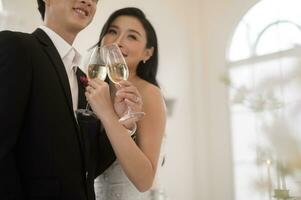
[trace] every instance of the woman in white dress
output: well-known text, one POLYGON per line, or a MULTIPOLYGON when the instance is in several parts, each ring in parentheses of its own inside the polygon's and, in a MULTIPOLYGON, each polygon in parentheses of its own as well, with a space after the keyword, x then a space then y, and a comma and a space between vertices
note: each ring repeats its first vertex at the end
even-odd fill
MULTIPOLYGON (((119 46, 126 60, 129 70, 129 76, 128 81, 121 81, 119 85, 109 84, 98 79, 90 81, 87 90, 86 95, 91 107, 104 126, 107 135, 111 143, 117 159, 102 175, 98 177, 95 183, 97 200, 141 200, 149 199, 149 191, 153 184, 156 174, 162 140, 165 131, 166 115, 164 100, 158 85, 156 78, 158 63, 158 50, 156 34, 153 27, 140 9, 130 7, 115 11, 108 19, 101 32, 99 45, 104 45, 115 43, 119 46), (137 129, 134 139, 128 134, 128 130, 118 121, 119 117, 123 116, 126 106, 130 106, 133 111, 142 111, 147 114, 137 122, 137 129), (109 93, 113 94, 112 98, 109 93)), ((132 121, 125 125, 129 130, 134 125, 132 121)))

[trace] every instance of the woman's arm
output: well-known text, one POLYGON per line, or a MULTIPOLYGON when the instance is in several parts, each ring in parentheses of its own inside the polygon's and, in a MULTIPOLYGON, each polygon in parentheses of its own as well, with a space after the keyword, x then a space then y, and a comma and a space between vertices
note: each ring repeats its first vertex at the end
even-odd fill
MULTIPOLYGON (((101 93, 102 87, 106 88, 105 84, 96 85, 93 82, 91 87, 96 88, 97 92, 91 92, 92 94, 87 94, 87 97, 94 111, 101 121, 106 131, 108 137, 111 143, 117 158, 126 174, 139 191, 147 191, 152 185, 156 172, 162 138, 165 130, 166 115, 164 102, 159 89, 151 85, 145 87, 144 91, 140 91, 142 96, 143 106, 143 111, 147 114, 138 122, 137 139, 137 145, 127 133, 127 130, 118 121, 118 117, 114 111, 113 106, 108 104, 104 104, 106 97, 101 93)), ((94 89, 87 89, 92 91, 94 89)))

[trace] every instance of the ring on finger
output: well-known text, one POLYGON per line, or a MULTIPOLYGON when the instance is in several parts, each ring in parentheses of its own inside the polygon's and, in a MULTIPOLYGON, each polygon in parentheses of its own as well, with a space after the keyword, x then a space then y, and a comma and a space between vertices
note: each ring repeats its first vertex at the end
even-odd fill
POLYGON ((138 95, 137 97, 136 95, 135 102, 138 103, 140 99, 139 99, 138 95))

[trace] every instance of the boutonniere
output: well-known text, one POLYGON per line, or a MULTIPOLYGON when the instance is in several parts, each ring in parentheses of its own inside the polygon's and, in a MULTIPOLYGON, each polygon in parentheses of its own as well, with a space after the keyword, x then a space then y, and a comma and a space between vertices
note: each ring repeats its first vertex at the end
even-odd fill
POLYGON ((79 81, 80 79, 81 84, 85 87, 89 86, 88 85, 88 80, 86 76, 80 76, 79 81))

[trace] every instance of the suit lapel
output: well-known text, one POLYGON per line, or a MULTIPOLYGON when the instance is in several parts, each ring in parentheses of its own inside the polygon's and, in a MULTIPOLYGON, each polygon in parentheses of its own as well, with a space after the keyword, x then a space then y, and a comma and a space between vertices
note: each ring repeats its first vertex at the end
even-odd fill
MULTIPOLYGON (((33 34, 40 42, 42 47, 48 56, 59 78, 60 83, 62 87, 68 106, 70 113, 72 116, 74 124, 75 125, 77 130, 76 132, 81 148, 81 152, 85 169, 87 168, 86 153, 86 151, 84 145, 85 142, 82 140, 84 139, 79 126, 75 117, 74 114, 72 103, 72 98, 68 79, 66 71, 64 65, 60 56, 57 50, 52 42, 45 32, 40 29, 38 29, 33 32, 33 34)), ((81 93, 85 93, 82 90, 81 93)), ((80 94, 79 92, 79 96, 83 96, 80 94)), ((79 86, 79 90, 80 92, 80 88, 79 86)))
POLYGON ((72 97, 71 93, 67 74, 64 65, 60 56, 57 50, 52 42, 45 32, 40 29, 37 29, 37 30, 33 32, 33 34, 42 44, 43 48, 47 54, 51 61, 53 65, 52 65, 55 69, 57 73, 64 92, 67 101, 70 112, 72 112, 72 115, 74 115, 72 103, 72 97))

